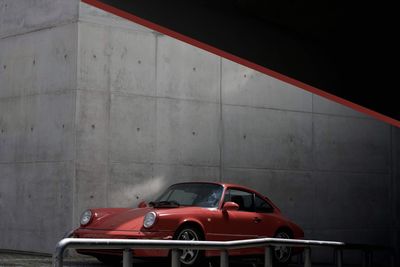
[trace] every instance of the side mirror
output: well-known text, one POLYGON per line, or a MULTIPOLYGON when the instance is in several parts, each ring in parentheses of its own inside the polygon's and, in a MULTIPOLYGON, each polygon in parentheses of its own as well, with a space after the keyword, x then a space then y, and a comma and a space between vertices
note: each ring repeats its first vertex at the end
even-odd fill
POLYGON ((141 201, 138 205, 138 208, 144 208, 148 206, 146 202, 145 201, 141 201))
POLYGON ((233 202, 225 202, 223 206, 223 211, 230 211, 237 210, 239 209, 239 205, 237 203, 233 202))

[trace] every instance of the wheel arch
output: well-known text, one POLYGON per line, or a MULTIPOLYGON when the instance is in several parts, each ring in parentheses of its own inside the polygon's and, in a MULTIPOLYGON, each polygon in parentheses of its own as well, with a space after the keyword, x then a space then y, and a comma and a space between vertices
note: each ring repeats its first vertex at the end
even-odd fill
POLYGON ((189 219, 187 220, 182 221, 176 229, 174 234, 174 238, 175 236, 179 231, 185 227, 191 227, 195 228, 200 231, 201 234, 203 238, 204 241, 206 235, 205 230, 203 226, 200 222, 196 220, 189 219))
POLYGON ((294 232, 289 226, 285 225, 286 226, 281 226, 277 228, 274 234, 274 237, 279 231, 283 231, 289 234, 290 238, 294 238, 294 232))

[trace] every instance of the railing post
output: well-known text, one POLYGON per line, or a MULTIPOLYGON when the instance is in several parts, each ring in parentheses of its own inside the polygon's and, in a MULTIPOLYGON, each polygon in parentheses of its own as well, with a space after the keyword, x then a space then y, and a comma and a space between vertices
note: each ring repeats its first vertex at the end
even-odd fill
POLYGON ((336 257, 336 261, 337 267, 342 267, 343 265, 343 254, 342 249, 339 248, 335 250, 336 257))
POLYGON ((304 267, 310 267, 312 266, 311 261, 311 248, 309 247, 305 247, 304 250, 304 267))
POLYGON ((53 256, 53 267, 63 267, 63 255, 61 254, 55 254, 55 256, 53 256))
POLYGON ((272 252, 272 247, 270 246, 266 246, 265 249, 265 256, 264 267, 273 267, 272 252))
POLYGON ((220 255, 220 267, 229 267, 229 258, 227 250, 221 250, 220 255))
POLYGON ((178 249, 172 249, 171 254, 171 267, 180 267, 179 253, 178 249))
POLYGON ((63 255, 66 248, 64 245, 61 245, 61 240, 57 245, 56 250, 53 256, 53 267, 63 267, 63 255))
POLYGON ((394 252, 391 252, 390 263, 390 267, 394 267, 395 265, 395 257, 394 252))
POLYGON ((365 267, 370 267, 372 263, 371 260, 371 254, 369 250, 364 250, 363 253, 364 254, 363 257, 363 261, 362 266, 365 267))
POLYGON ((123 267, 131 267, 132 265, 132 254, 130 249, 129 248, 125 248, 123 252, 123 267))

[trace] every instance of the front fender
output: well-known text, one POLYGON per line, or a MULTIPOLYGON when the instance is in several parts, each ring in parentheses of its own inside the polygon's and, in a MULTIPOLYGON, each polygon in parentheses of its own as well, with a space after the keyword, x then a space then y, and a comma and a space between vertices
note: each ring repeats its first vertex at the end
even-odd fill
POLYGON ((180 228, 185 225, 194 225, 199 228, 202 232, 205 237, 205 229, 203 224, 200 220, 193 218, 186 218, 181 220, 180 221, 177 228, 176 227, 175 232, 180 228))

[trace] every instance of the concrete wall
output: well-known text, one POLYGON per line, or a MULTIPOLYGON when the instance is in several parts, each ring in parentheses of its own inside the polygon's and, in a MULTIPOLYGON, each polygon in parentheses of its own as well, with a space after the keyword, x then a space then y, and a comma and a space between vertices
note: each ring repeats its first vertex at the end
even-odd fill
POLYGON ((124 21, 85 5, 81 5, 79 29, 79 66, 77 127, 87 130, 78 131, 78 160, 85 163, 82 174, 77 173, 78 196, 75 200, 75 220, 83 209, 94 205, 105 206, 133 205, 163 185, 182 180, 213 180, 239 183, 256 188, 273 199, 289 217, 303 226, 309 238, 342 240, 352 242, 393 243, 394 224, 392 219, 394 210, 393 173, 391 130, 390 126, 347 108, 186 44, 124 21), (92 193, 79 194, 79 185, 88 186, 87 177, 95 177, 100 182, 85 188, 92 193))
POLYGON ((4 248, 39 251, 53 251, 55 242, 72 226, 72 200, 75 152, 75 126, 74 119, 75 109, 77 50, 77 31, 78 1, 52 1, 48 0, 32 1, 17 1, 8 0, 0 2, 0 213, 0 248, 4 248))
POLYGON ((394 237, 394 241, 397 258, 398 262, 396 263, 399 264, 400 252, 400 129, 398 128, 392 127, 392 181, 391 186, 393 189, 391 197, 392 197, 392 220, 394 231, 393 235, 394 237))
POLYGON ((81 3, 79 22, 79 51, 77 105, 76 119, 77 125, 77 146, 76 157, 77 161, 76 188, 74 202, 74 217, 77 222, 81 212, 88 207, 99 206, 135 206, 139 200, 148 196, 174 181, 195 179, 214 180, 220 179, 220 137, 221 133, 220 116, 220 58, 134 24, 120 19, 81 3))
MULTIPOLYGON (((79 214, 88 207, 134 206, 168 184, 178 181, 203 180, 234 182, 250 186, 269 196, 286 215, 304 227, 308 238, 394 244, 400 240, 398 199, 399 192, 400 136, 398 130, 386 124, 242 66, 81 3, 77 6, 76 1, 71 6, 71 23, 61 15, 60 25, 22 34, 17 22, 4 26, 6 35, 0 41, 0 65, 14 66, 0 69, 1 88, 0 125, 7 130, 0 134, 0 212, 10 214, 11 220, 0 219, 0 228, 8 231, 7 239, 0 239, 0 247, 50 251, 58 234, 78 224, 79 214), (18 214, 12 208, 22 208, 40 215, 43 208, 51 215, 57 214, 57 219, 51 222, 51 230, 37 219, 28 228, 26 221, 16 223, 18 214), (38 232, 47 238, 41 246, 30 246, 38 232), (47 59, 40 72, 34 70, 41 54, 47 59), (33 232, 24 242, 18 233, 29 229, 33 232), (47 208, 50 199, 57 199, 57 204, 47 208), (17 36, 8 36, 12 31, 18 32, 17 36), (30 56, 24 56, 27 51, 33 51, 30 56), (41 183, 46 189, 43 195, 41 183), (29 191, 38 194, 37 199, 29 191), (59 207, 66 210, 60 214, 59 207)), ((54 1, 55 13, 65 3, 54 1)), ((37 23, 30 23, 28 27, 36 27, 37 23)), ((54 17, 49 15, 49 24, 54 17)))

